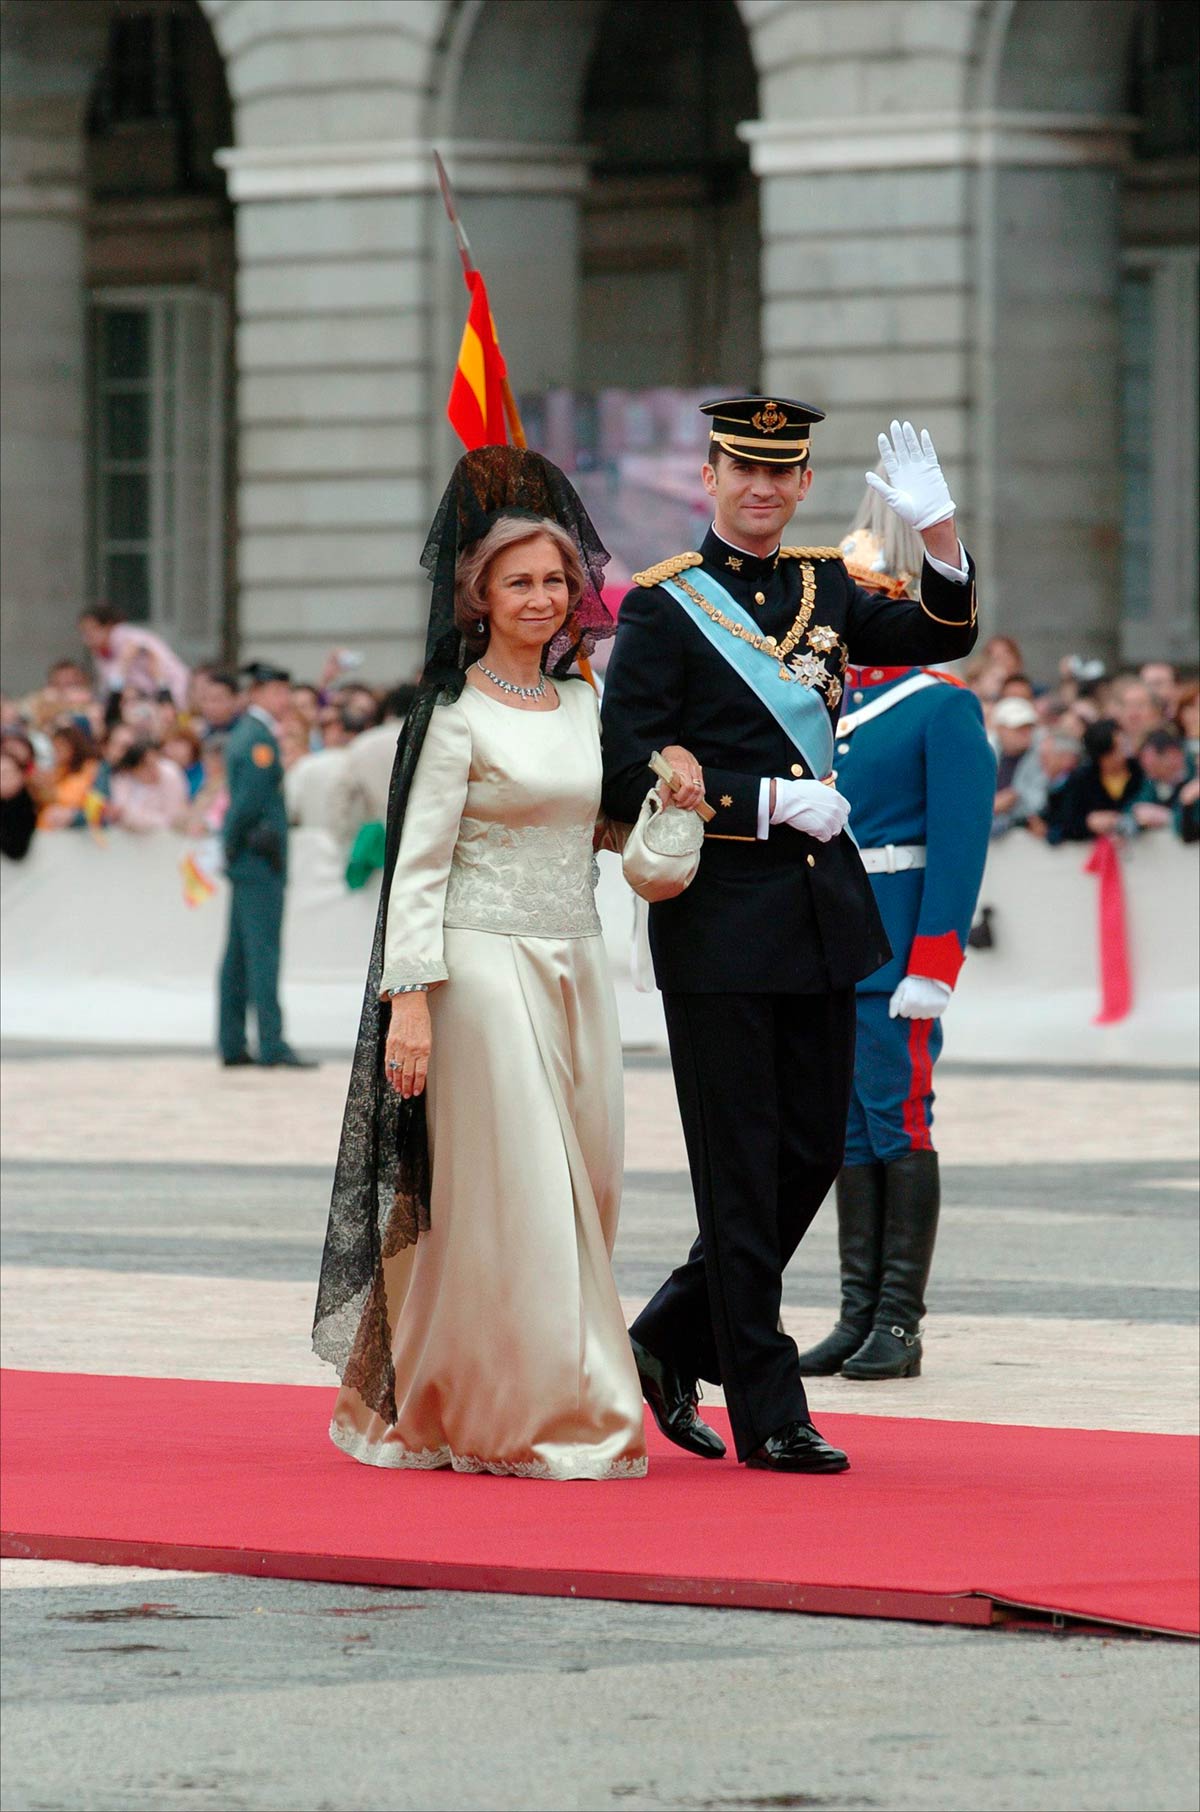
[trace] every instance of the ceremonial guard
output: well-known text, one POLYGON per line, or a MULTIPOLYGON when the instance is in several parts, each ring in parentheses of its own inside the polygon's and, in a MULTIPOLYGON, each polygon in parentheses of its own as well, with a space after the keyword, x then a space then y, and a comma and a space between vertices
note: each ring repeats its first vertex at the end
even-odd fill
POLYGON ((697 876, 685 893, 650 908, 650 942, 664 1007, 700 1230, 689 1257, 660 1288, 630 1330, 644 1393, 664 1433, 691 1452, 719 1458, 724 1444, 697 1414, 699 1378, 723 1385, 739 1460, 755 1466, 802 1472, 840 1471, 849 1462, 812 1427, 794 1343, 779 1327, 782 1273, 841 1167, 853 1068, 856 984, 889 960, 890 948, 862 863, 845 826, 849 806, 833 784, 833 748, 847 664, 933 662, 965 656, 976 640, 974 575, 954 528, 954 507, 930 439, 897 421, 879 443, 888 477, 873 482, 926 542, 919 599, 893 598, 854 583, 836 547, 780 546, 781 533, 811 485, 810 432, 824 412, 784 398, 741 397, 705 405, 711 445, 702 478, 716 517, 699 550, 676 555, 641 575, 623 603, 604 698, 605 807, 613 818, 633 822, 645 794, 650 753, 663 752, 678 776, 677 804, 713 808, 697 876))
POLYGON ((278 993, 287 857, 288 822, 283 792, 283 769, 278 738, 278 721, 290 700, 290 676, 280 668, 256 662, 246 669, 250 703, 230 734, 226 752, 229 803, 223 827, 225 865, 230 887, 230 909, 227 942, 219 979, 219 1049, 225 1067, 245 1066, 254 1061, 247 1048, 246 1021, 248 1006, 253 1005, 257 1027, 259 1064, 268 1067, 316 1067, 299 1057, 285 1041, 278 993))
MULTIPOLYGON (((861 856, 893 953, 889 963, 858 982, 856 1051, 844 1166, 836 1185, 842 1300, 839 1322, 825 1340, 800 1356, 801 1373, 875 1380, 917 1375, 921 1368, 920 1326, 936 1237, 940 1199, 938 1158, 932 1144, 933 1069, 942 1047, 942 1017, 961 969, 988 850, 996 765, 976 696, 951 677, 905 663, 848 667, 834 753, 838 788, 849 799, 861 856)), ((848 571, 859 587, 903 599, 921 562, 919 542, 867 492, 858 525, 841 545, 848 571)))

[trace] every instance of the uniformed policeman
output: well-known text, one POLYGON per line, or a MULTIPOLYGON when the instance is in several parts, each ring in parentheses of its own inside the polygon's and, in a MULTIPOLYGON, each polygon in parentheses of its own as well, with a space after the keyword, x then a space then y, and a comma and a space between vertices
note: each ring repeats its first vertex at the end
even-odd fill
MULTIPOLYGON (((996 764, 976 697, 960 683, 921 667, 895 664, 848 668, 835 749, 839 790, 849 799, 860 853, 893 953, 891 961, 858 983, 856 1051, 844 1166, 836 1184, 842 1300, 840 1320, 826 1339, 799 1357, 802 1374, 877 1379, 917 1375, 921 1367, 920 1326, 937 1229, 940 1198, 938 1159, 932 1144, 933 1069, 942 1046, 941 1019, 963 963, 989 842, 996 764)), ((861 587, 902 596, 920 551, 883 552, 884 537, 862 524, 841 545, 848 569, 861 587)), ((870 518, 872 492, 859 515, 870 518)))
POLYGON ((623 606, 604 694, 605 808, 616 820, 634 821, 645 793, 649 755, 664 752, 682 778, 677 803, 713 807, 697 878, 682 896, 650 907, 650 942, 664 1008, 699 1223, 691 1254, 656 1293, 630 1330, 645 1395, 664 1433, 691 1452, 719 1458, 724 1444, 697 1416, 698 1378, 723 1385, 739 1460, 786 1471, 839 1471, 848 1461, 812 1427, 794 1344, 779 1327, 782 1273, 841 1167, 852 1078, 856 983, 888 961, 890 950, 862 863, 844 828, 849 806, 831 784, 833 741, 847 663, 936 662, 964 656, 976 640, 974 574, 955 531, 953 504, 930 439, 897 421, 879 443, 888 476, 873 483, 926 543, 919 599, 891 598, 855 585, 835 547, 781 547, 781 533, 811 486, 810 433, 824 412, 789 399, 755 396, 709 403, 709 460, 701 474, 716 517, 698 552, 680 554, 639 575, 623 606))
POLYGON ((230 886, 230 911, 227 942, 219 980, 219 1048, 225 1067, 251 1064, 246 1038, 247 1007, 253 1005, 257 1026, 259 1064, 268 1067, 316 1067, 298 1056, 285 1041, 278 992, 287 856, 287 817, 283 794, 283 770, 278 739, 278 722, 290 699, 290 676, 281 669, 259 661, 244 670, 249 686, 249 706, 230 733, 226 754, 229 804, 223 828, 225 863, 230 886))

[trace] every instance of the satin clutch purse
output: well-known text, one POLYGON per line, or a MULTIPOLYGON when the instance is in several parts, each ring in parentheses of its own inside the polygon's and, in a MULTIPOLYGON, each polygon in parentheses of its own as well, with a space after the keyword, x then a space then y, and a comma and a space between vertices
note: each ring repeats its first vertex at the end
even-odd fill
MULTIPOLYGON (((696 876, 704 837, 704 818, 714 815, 707 805, 701 813, 663 804, 656 786, 646 794, 637 821, 627 833, 622 856, 624 878, 636 894, 652 904, 680 895, 696 876)), ((669 786, 676 781, 668 763, 657 754, 649 764, 669 786)))
POLYGON ((622 855, 623 872, 626 881, 640 897, 652 903, 668 900, 681 894, 693 880, 698 869, 704 834, 702 822, 694 811, 664 805, 654 787, 647 794, 637 820, 628 833, 622 855))

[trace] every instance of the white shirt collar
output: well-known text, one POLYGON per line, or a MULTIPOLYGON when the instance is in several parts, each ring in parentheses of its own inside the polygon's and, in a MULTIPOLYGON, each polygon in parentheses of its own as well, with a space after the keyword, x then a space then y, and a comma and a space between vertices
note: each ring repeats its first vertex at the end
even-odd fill
POLYGON ((712 525, 712 532, 722 543, 748 558, 764 561, 770 561, 776 558, 779 552, 781 543, 777 543, 775 548, 765 555, 753 553, 749 550, 737 544, 731 542, 716 529, 715 518, 712 525))
POLYGON ((278 721, 267 711, 261 706, 252 702, 247 708, 247 714, 256 717, 271 731, 272 735, 278 737, 280 727, 278 721))

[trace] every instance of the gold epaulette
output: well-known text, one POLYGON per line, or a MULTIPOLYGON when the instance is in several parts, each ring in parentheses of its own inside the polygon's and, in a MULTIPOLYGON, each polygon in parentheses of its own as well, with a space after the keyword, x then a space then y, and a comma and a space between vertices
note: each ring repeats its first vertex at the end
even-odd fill
POLYGON ((800 558, 812 560, 843 559, 840 547, 816 546, 807 547, 801 546, 781 546, 779 550, 779 558, 800 558))
POLYGON ((642 571, 632 575, 633 583, 645 587, 652 587, 668 579, 689 568, 702 564, 702 556, 694 551, 687 551, 668 558, 642 571))

